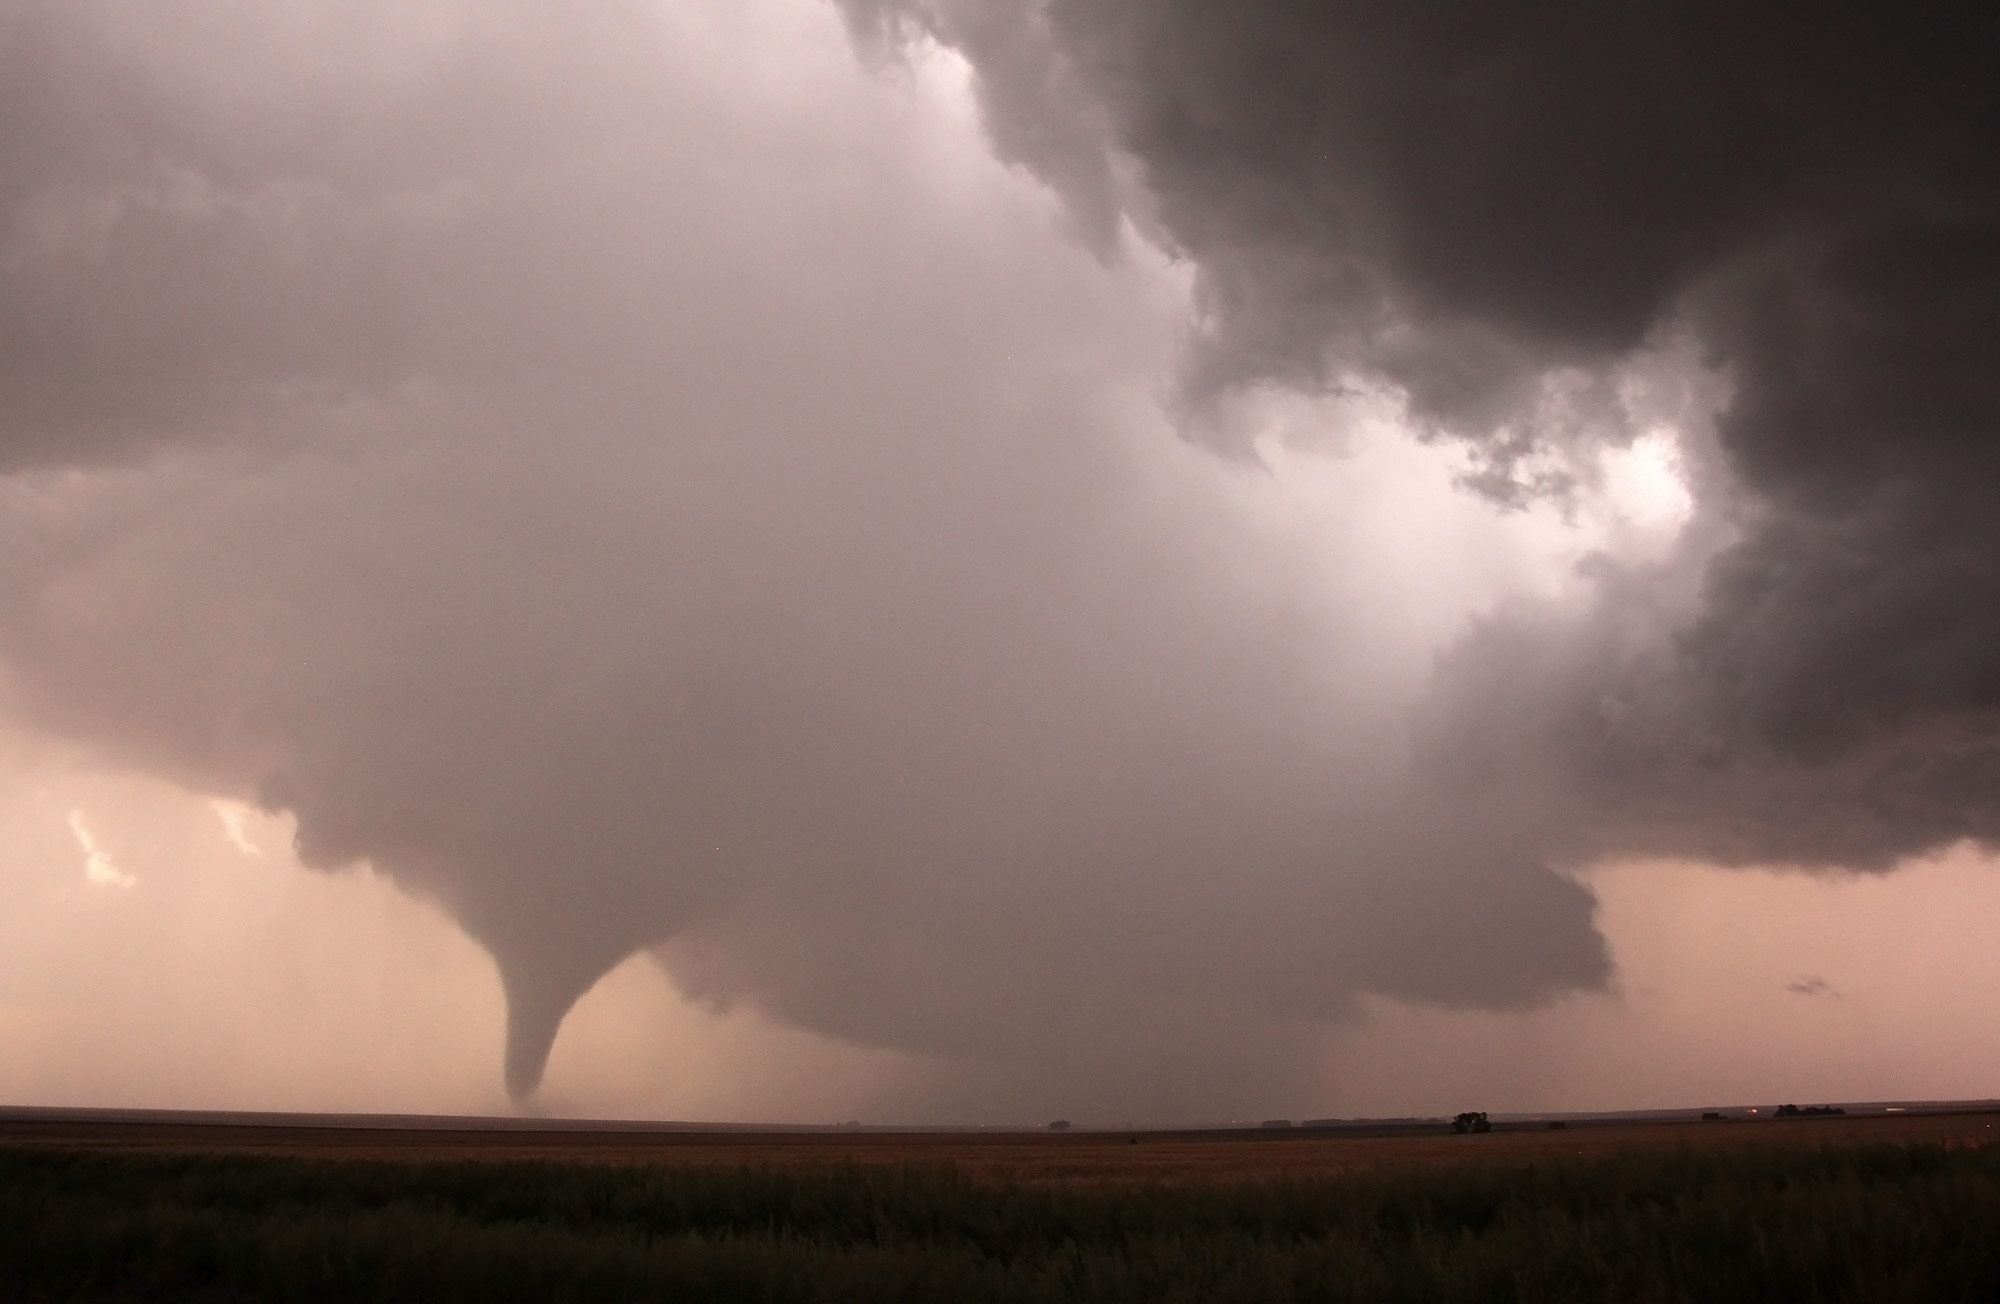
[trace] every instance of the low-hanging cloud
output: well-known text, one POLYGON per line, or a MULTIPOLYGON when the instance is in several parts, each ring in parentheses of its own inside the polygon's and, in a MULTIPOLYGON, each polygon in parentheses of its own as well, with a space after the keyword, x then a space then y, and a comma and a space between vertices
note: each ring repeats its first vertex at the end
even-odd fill
MULTIPOLYGON (((1369 991, 1460 1005, 1518 1005, 1606 979, 1589 893, 1555 871, 1615 850, 1871 865, 1990 826, 1992 641, 1979 636, 1990 526, 1972 520, 1992 404, 1974 379, 1990 175, 1951 131, 1968 90, 1812 118, 1842 34, 1720 58, 1711 31, 1627 30, 1582 8, 1518 25, 1175 5, 849 4, 863 41, 924 29, 966 55, 996 151, 1056 188, 1072 241, 1052 241, 1043 195, 976 155, 915 70, 862 76, 829 13, 807 4, 148 7, 108 1, 8 9, 0 91, 25 127, 0 144, 1 684, 17 717, 203 791, 293 812, 308 863, 369 862, 447 908, 498 960, 509 1001, 508 1085, 526 1096, 570 1002, 627 955, 654 947, 685 993, 962 1067, 948 1095, 963 1112, 1220 1112, 1309 1080, 1312 1028, 1369 991), (1414 427, 1483 449, 1483 483, 1517 497, 1550 447, 1577 466, 1656 418, 1680 425, 1697 515, 1666 559, 1597 562, 1591 589, 1498 605, 1432 663, 1441 630, 1506 587, 1468 579, 1414 614, 1417 573, 1455 562, 1441 541, 1400 572, 1361 535, 1305 540, 1258 513, 1258 472, 1175 443, 1157 402, 1180 301, 1134 231, 1189 260, 1198 314, 1173 408, 1202 429, 1201 410, 1257 388, 1399 398, 1414 427), (1703 349, 1726 361, 1733 389, 1712 429, 1703 349), (1752 95, 1751 54, 1792 73, 1752 95)), ((1331 522, 1366 518, 1372 487, 1356 482, 1331 522)), ((1871 71, 1886 102, 1920 51, 1871 71)))
POLYGON ((1604 977, 1588 892, 1554 873, 1519 829, 1429 808, 1403 781, 1404 707, 1429 642, 1396 624, 1397 582, 1300 562, 1297 538, 1259 521, 1255 484, 1172 441, 1154 399, 1176 326, 1171 275, 1052 238, 1041 194, 990 165, 908 82, 863 76, 826 12, 775 5, 558 12, 537 6, 153 8, 109 4, 15 7, 7 47, 38 132, 7 159, 8 406, 0 649, 17 717, 198 789, 294 813, 302 857, 327 868, 364 858, 448 910, 497 957, 509 999, 508 1085, 529 1094, 568 1005, 626 955, 655 947, 687 993, 968 1068, 948 1098, 988 1112, 1064 1105, 1186 1116, 1306 1082, 1313 1026, 1370 989, 1460 1004, 1518 1004, 1604 977))

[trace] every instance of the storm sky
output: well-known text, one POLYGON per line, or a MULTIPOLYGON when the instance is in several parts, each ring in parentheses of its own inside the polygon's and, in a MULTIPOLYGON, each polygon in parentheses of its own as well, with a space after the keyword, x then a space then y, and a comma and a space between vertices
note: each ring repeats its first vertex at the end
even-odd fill
POLYGON ((1733 5, 1337 6, 1100 0, 692 0, 598 4, 0 0, 0 709, 6 713, 9 932, 45 939, 0 965, 0 1032, 28 1071, 0 1087, 44 1100, 776 1113, 878 1109, 911 1119, 1211 1118, 1344 1101, 1380 1114, 1449 1107, 1439 1088, 1519 1105, 1657 1103, 1608 1054, 1714 1063, 1672 1081, 1695 1097, 1760 1087, 1727 1068, 1758 1027, 1665 1013, 1645 992, 1717 993, 1754 972, 1763 1038, 1810 1023, 1814 1080, 1856 1095, 1980 1094, 1947 1003, 1890 1060, 1879 1032, 1905 960, 1963 987, 1953 947, 1899 933, 1861 946, 1857 912, 1928 929, 1994 896, 1983 860, 2000 810, 2000 516, 1990 510, 2000 395, 2000 161, 1991 18, 1750 18, 1733 5), (104 1050, 135 1017, 129 970, 200 994, 147 1017, 154 1058, 104 1050), (214 1040, 220 1009, 257 1045, 205 1077, 174 1052, 214 1040))

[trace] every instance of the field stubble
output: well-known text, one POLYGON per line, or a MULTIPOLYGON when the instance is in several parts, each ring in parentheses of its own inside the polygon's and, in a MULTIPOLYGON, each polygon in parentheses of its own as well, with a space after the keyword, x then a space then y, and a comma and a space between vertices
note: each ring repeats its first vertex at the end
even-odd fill
POLYGON ((1319 1132, 1042 1134, 605 1132, 559 1129, 329 1128, 10 1119, 0 1133, 0 1273, 15 1298, 75 1301, 409 1300, 1000 1301, 1331 1301, 1988 1300, 2000 1297, 2000 1156, 1990 1115, 1910 1115, 1732 1123, 1523 1126, 1475 1136, 1319 1132))

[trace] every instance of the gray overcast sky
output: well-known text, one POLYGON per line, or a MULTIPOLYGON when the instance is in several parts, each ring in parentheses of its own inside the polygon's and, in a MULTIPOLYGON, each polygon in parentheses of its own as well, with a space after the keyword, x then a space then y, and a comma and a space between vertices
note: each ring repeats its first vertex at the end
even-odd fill
MULTIPOLYGON (((90 1050, 131 1012, 120 965, 189 966, 191 916, 255 991, 289 973, 292 995, 189 996, 156 1036, 212 1037, 218 1007, 241 1019, 256 1074, 161 1082, 161 1102, 373 1100, 365 1073, 316 1088, 272 1065, 414 1037, 429 1060, 381 1049, 388 1096, 462 1109, 531 1102, 573 1002, 541 1106, 767 1112, 868 1100, 909 1117, 1218 1117, 1277 1101, 1425 1092, 1383 1065, 1433 1063, 1466 1091, 1553 1091, 1497 1051, 1482 1068, 1447 1048, 1537 1026, 1586 1073, 1592 1046, 1659 1047, 1692 1034, 1630 980, 1648 916, 1732 890, 1715 864, 1877 872, 1957 846, 1952 859, 1880 883, 1974 900, 1997 760, 1989 481, 1996 232, 1990 96, 1962 76, 1986 32, 1751 31, 1718 5, 1639 24, 1587 5, 1436 20, 1382 11, 1091 2, 247 5, 84 2, 0 6, 0 691, 14 741, 15 929, 60 937, 0 980, 36 1093, 148 1103, 135 1061, 90 1050), (328 948, 317 969, 244 943, 261 928, 328 948)), ((1684 983, 1708 992, 1768 946, 1764 1000, 1792 1024, 1883 997, 1730 914, 1730 952, 1684 983)), ((1875 1082, 1834 1040, 1817 1052, 1828 1081, 1875 1082)), ((1946 1011, 1925 1074, 1953 1083, 1946 1011)), ((1742 889, 1744 912, 1820 910, 1742 889)), ((1794 893, 1860 891, 1851 880, 1791 878, 1794 893)))

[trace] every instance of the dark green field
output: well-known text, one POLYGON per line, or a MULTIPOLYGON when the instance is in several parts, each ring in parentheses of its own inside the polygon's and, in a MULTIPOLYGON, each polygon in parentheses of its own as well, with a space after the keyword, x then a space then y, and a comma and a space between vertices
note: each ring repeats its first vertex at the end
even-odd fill
POLYGON ((1137 1301, 1323 1300, 1496 1301, 1743 1300, 2000 1300, 2000 1146, 1920 1143, 1801 1144, 1654 1148, 1524 1159, 1469 1143, 1462 1161, 1229 1181, 1050 1183, 935 1164, 833 1163, 782 1168, 528 1161, 335 1159, 223 1154, 152 1154, 42 1146, 0 1147, 0 1278, 7 1298, 104 1301, 376 1300, 1137 1301))

